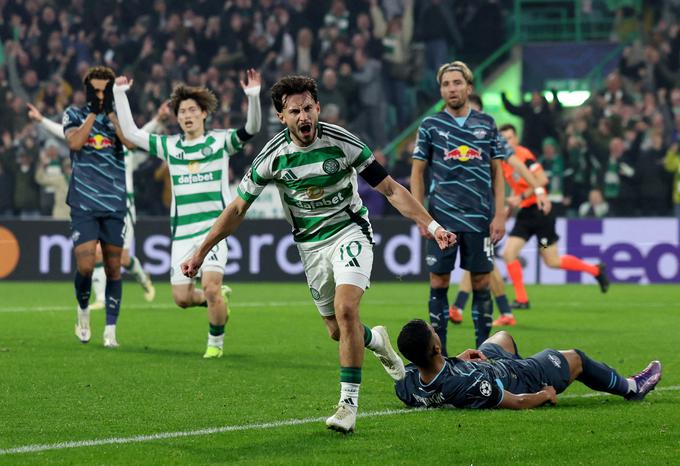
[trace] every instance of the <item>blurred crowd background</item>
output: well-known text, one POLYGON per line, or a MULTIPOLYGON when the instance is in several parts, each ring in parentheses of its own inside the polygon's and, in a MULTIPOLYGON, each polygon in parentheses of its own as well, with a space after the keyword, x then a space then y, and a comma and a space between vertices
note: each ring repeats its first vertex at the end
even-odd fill
MULTIPOLYGON (((232 1, 196 0, 190 3, 170 0, 0 0, 0 216, 69 218, 59 188, 69 176, 68 148, 29 117, 27 103, 34 104, 45 117, 59 123, 66 106, 85 104, 81 77, 90 65, 104 64, 135 80, 129 99, 139 127, 153 118, 177 82, 208 86, 219 98, 219 108, 208 123, 213 128, 240 127, 245 120, 246 101, 238 83, 247 67, 259 69, 264 79, 262 102, 264 119, 262 132, 242 153, 230 159, 231 180, 238 180, 266 140, 281 129, 272 108, 267 89, 280 77, 294 72, 310 75, 318 80, 323 120, 345 126, 365 140, 395 178, 408 186, 411 144, 387 160, 381 149, 439 98, 434 72, 443 63, 460 57, 473 67, 507 40, 503 19, 512 9, 512 0, 236 0, 232 1)), ((640 29, 640 38, 625 48, 617 68, 581 107, 566 109, 538 88, 527 101, 502 100, 507 111, 523 119, 522 143, 534 152, 550 175, 550 192, 561 216, 651 216, 680 215, 680 1, 653 1, 653 26, 640 29)), ((161 159, 140 156, 135 165, 136 205, 139 215, 167 215, 170 201, 170 181, 161 159)), ((372 215, 391 215, 383 199, 363 184, 359 187, 372 215)), ((581 3, 603 15, 627 14, 620 2, 589 0, 581 3)), ((178 132, 173 116, 161 118, 166 132, 178 132)))

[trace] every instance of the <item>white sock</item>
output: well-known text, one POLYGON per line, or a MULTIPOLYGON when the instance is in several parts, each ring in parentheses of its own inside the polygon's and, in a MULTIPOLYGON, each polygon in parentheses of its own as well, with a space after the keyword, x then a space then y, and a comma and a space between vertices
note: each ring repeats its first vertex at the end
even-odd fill
POLYGON ((634 379, 633 378, 629 378, 627 379, 629 388, 629 393, 636 393, 637 391, 637 385, 634 379))
POLYGON ((92 288, 94 292, 95 296, 95 302, 105 302, 106 276, 104 268, 101 264, 100 266, 95 266, 92 277, 92 288))
POLYGON ((116 326, 115 324, 113 325, 105 325, 104 335, 111 335, 115 336, 116 330, 116 326))
POLYGON ((372 334, 371 340, 366 347, 371 350, 374 351, 378 350, 383 348, 385 344, 381 335, 373 329, 371 329, 371 336, 372 334))
POLYGON ((358 408, 358 401, 360 385, 361 384, 345 382, 341 382, 341 390, 339 404, 347 406, 354 410, 355 412, 358 408))
POLYGON ((223 348, 224 342, 224 334, 218 336, 210 335, 209 333, 208 338, 208 346, 218 347, 219 348, 223 348))

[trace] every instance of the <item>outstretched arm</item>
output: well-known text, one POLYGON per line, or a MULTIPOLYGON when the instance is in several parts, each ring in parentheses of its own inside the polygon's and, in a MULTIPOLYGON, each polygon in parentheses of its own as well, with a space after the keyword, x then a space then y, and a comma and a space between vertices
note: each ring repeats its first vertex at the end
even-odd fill
POLYGON ((234 232, 243 221, 250 205, 240 197, 237 196, 223 211, 217 219, 208 233, 205 239, 190 259, 181 264, 181 270, 184 275, 188 277, 194 277, 198 272, 208 252, 219 242, 234 232))
POLYGON ((127 97, 126 92, 132 85, 132 81, 128 81, 126 77, 121 76, 116 78, 113 90, 114 99, 116 106, 116 112, 120 129, 125 139, 145 151, 149 151, 149 133, 138 128, 135 123, 132 115, 127 97))
POLYGON ((504 391, 504 395, 503 399, 498 407, 509 409, 528 409, 540 406, 547 403, 551 403, 553 405, 557 405, 557 398, 555 389, 551 386, 546 386, 544 389, 538 392, 529 394, 514 394, 508 391, 504 391))
POLYGON ((35 121, 44 129, 53 136, 61 140, 65 139, 63 128, 64 127, 60 124, 45 118, 42 114, 34 105, 28 103, 26 104, 29 109, 28 115, 31 119, 35 121))
POLYGON ((398 183, 389 175, 373 188, 383 194, 392 205, 404 216, 423 226, 427 227, 428 232, 433 236, 441 249, 445 249, 455 244, 456 239, 456 235, 446 230, 437 223, 430 215, 421 203, 420 203, 410 194, 408 190, 398 183))

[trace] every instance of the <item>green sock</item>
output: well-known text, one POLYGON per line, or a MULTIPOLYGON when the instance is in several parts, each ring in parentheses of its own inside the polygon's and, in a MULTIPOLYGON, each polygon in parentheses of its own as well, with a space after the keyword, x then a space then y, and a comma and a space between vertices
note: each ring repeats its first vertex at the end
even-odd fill
POLYGON ((364 324, 363 326, 364 330, 364 347, 368 347, 372 340, 372 333, 371 329, 364 324))
POLYGON ((340 367, 340 379, 341 383, 344 382, 348 383, 361 384, 361 371, 362 371, 361 367, 340 367))
POLYGON ((209 334, 213 336, 219 336, 224 334, 225 325, 215 325, 211 323, 209 325, 209 334))

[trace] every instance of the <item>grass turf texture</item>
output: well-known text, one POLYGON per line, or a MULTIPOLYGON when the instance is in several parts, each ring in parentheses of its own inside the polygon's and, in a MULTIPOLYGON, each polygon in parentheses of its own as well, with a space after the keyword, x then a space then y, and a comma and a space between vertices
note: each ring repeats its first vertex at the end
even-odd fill
MULTIPOLYGON (((326 417, 332 413, 339 394, 337 347, 328 337, 304 284, 235 284, 223 360, 202 360, 208 327, 204 308, 181 310, 171 302, 169 285, 157 284, 157 301, 147 306, 137 285, 126 281, 118 335, 121 348, 112 351, 102 347, 103 311, 93 312, 93 339, 85 346, 74 337, 75 301, 69 283, 3 283, 0 287, 0 450, 27 445, 111 438, 326 417)), ((613 286, 607 295, 601 295, 596 286, 554 286, 528 287, 533 309, 515 312, 519 325, 511 330, 524 357, 547 347, 562 349, 576 347, 629 375, 643 368, 652 359, 661 359, 665 374, 657 390, 642 403, 631 403, 615 396, 581 397, 591 392, 577 382, 560 397, 559 405, 520 412, 497 410, 486 411, 432 410, 359 418, 355 434, 347 436, 326 430, 323 421, 123 444, 93 446, 0 456, 0 464, 194 464, 227 463, 262 464, 390 464, 423 463, 423 457, 443 464, 676 464, 680 458, 680 364, 677 354, 680 292, 677 286, 613 286)), ((363 299, 361 317, 367 325, 385 324, 394 343, 402 324, 412 317, 426 318, 427 285, 423 284, 375 284, 363 299)), ((364 414, 403 409, 389 379, 377 360, 367 351, 359 408, 364 414)), ((449 326, 449 352, 454 354, 474 344, 469 307, 462 326, 449 326)))

